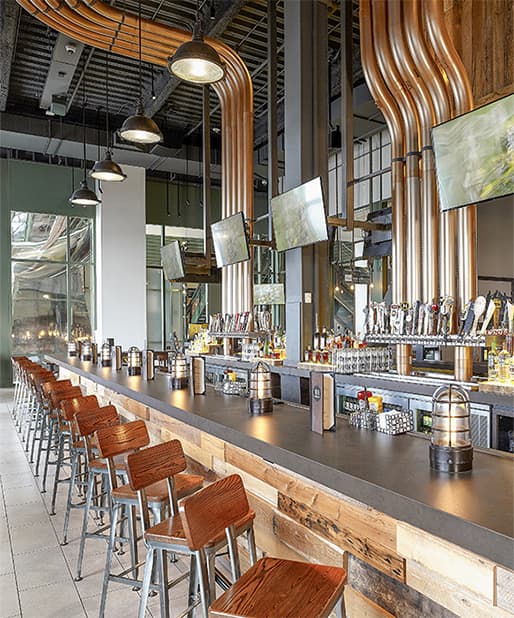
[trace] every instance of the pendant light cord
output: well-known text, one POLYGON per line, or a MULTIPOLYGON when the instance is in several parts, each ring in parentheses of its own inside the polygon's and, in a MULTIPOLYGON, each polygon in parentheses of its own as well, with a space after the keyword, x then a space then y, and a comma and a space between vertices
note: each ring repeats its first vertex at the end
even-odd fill
POLYGON ((141 10, 142 4, 142 0, 139 0, 138 12, 139 20, 139 100, 142 105, 142 15, 141 10))
POLYGON ((105 66, 106 88, 106 143, 107 151, 110 151, 111 145, 111 138, 109 128, 109 53, 110 52, 106 51, 105 60, 105 66))
POLYGON ((83 127, 83 178, 84 182, 87 182, 86 167, 86 100, 85 75, 83 81, 83 111, 82 115, 83 127))

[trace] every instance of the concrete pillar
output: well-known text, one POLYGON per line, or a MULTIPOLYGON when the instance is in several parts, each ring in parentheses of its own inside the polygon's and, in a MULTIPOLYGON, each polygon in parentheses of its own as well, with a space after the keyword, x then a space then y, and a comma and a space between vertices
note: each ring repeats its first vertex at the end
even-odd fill
POLYGON ((133 345, 144 348, 146 333, 146 257, 145 234, 145 172, 143 168, 124 165, 123 169, 128 178, 122 183, 102 183, 102 204, 97 208, 96 227, 96 287, 97 291, 96 314, 97 326, 94 339, 100 344, 108 337, 113 337, 116 344, 122 345, 124 350, 133 345))
MULTIPOLYGON (((285 38, 285 190, 293 188, 317 176, 321 176, 328 209, 328 112, 327 7, 325 3, 312 0, 284 0, 285 38)), ((330 326, 332 303, 329 288, 330 283, 329 268, 328 241, 304 248, 291 250, 286 253, 286 307, 287 357, 291 362, 303 359, 303 349, 311 342, 313 330, 318 326, 330 326)))

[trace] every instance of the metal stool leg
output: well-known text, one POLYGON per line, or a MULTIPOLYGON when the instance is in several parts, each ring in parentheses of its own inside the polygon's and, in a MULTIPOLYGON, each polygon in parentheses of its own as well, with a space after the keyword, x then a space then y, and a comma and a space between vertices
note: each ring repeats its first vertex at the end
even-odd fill
POLYGON ((56 471, 54 481, 52 497, 51 506, 51 510, 50 515, 55 515, 55 505, 57 492, 57 488, 60 481, 60 474, 63 458, 64 460, 64 435, 61 433, 59 437, 59 442, 57 458, 56 467, 56 471))
POLYGON ((43 474, 42 489, 41 493, 46 493, 46 484, 48 471, 50 452, 52 448, 52 443, 54 439, 54 430, 56 426, 55 420, 50 418, 49 421, 48 438, 45 456, 44 470, 43 474))
POLYGON ((69 522, 70 514, 72 506, 73 491, 77 478, 78 460, 80 456, 78 449, 74 449, 72 456, 72 461, 70 479, 68 490, 67 501, 64 523, 63 532, 63 541, 60 545, 67 545, 67 537, 69 522))
POLYGON ((43 442, 45 437, 45 433, 47 428, 47 415, 46 410, 43 410, 42 420, 41 421, 39 441, 36 462, 34 472, 34 476, 37 477, 39 476, 39 469, 41 458, 41 454, 43 451, 43 442))
POLYGON ((145 618, 146 609, 152 576, 154 557, 155 549, 150 545, 147 552, 146 561, 144 571, 143 584, 141 592, 141 598, 139 606, 138 618, 145 618))
POLYGON ((169 599, 167 582, 168 584, 168 576, 167 561, 164 549, 158 549, 158 564, 160 580, 160 606, 161 618, 169 618, 169 599))
POLYGON ((104 618, 105 612, 106 600, 109 581, 110 569, 112 560, 116 534, 116 529, 120 505, 114 502, 112 510, 113 511, 111 525, 108 548, 106 558, 101 600, 99 614, 99 618, 104 618))
POLYGON ((77 562, 77 573, 74 581, 81 581, 82 579, 81 572, 86 538, 88 525, 88 520, 91 506, 93 491, 95 483, 94 474, 90 472, 89 475, 86 502, 84 510, 82 529, 77 562))

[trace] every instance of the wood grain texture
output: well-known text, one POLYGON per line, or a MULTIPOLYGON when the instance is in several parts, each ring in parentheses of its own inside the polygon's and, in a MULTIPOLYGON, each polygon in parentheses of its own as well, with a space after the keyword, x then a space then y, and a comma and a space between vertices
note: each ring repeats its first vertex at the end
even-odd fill
POLYGON ((324 618, 329 616, 337 599, 342 593, 346 577, 345 569, 265 557, 259 561, 232 585, 230 589, 212 603, 209 610, 209 615, 214 618, 238 617, 265 618, 324 618))
POLYGON ((43 384, 43 392, 45 396, 50 397, 51 392, 58 392, 63 390, 67 390, 72 387, 71 380, 67 379, 62 380, 53 381, 43 384))
POLYGON ((149 442, 149 435, 144 421, 138 420, 130 423, 101 429, 96 432, 97 443, 99 448, 100 456, 104 458, 114 457, 114 456, 147 446, 149 442))
POLYGON ((178 440, 172 440, 158 444, 128 455, 127 458, 127 466, 130 485, 132 489, 136 491, 156 482, 172 477, 186 469, 186 462, 181 444, 178 440))
POLYGON ((182 502, 184 528, 189 547, 193 550, 198 550, 223 533, 224 529, 236 523, 248 515, 250 509, 241 477, 237 475, 232 475, 215 482, 199 491, 182 502))
POLYGON ((382 545, 370 542, 369 538, 365 535, 361 535, 349 526, 341 522, 336 522, 279 492, 278 499, 278 509, 297 522, 327 539, 339 547, 361 558, 390 576, 405 582, 405 563, 403 559, 382 545))
POLYGON ((179 439, 184 440, 199 447, 201 446, 201 431, 195 428, 170 417, 156 410, 150 409, 149 412, 149 422, 161 428, 166 430, 175 437, 179 439))
POLYGON ((512 614, 498 607, 494 607, 491 603, 468 588, 464 587, 417 563, 409 560, 407 564, 407 585, 430 598, 456 615, 468 618, 503 618, 512 617, 512 614))
POLYGON ((344 592, 345 604, 347 615, 351 617, 366 618, 395 618, 395 615, 388 612, 359 592, 351 587, 347 585, 344 592))
POLYGON ((276 506, 278 501, 278 491, 273 487, 250 474, 241 470, 241 469, 230 464, 213 457, 213 470, 221 477, 222 477, 232 474, 240 474, 243 480, 246 489, 259 496, 271 504, 276 506))
POLYGON ((60 404, 63 400, 75 398, 82 397, 82 392, 80 386, 73 386, 66 389, 56 392, 52 392, 50 395, 50 399, 52 408, 60 410, 60 404))
POLYGON ((494 592, 494 563, 480 557, 470 552, 428 533, 420 530, 402 522, 398 522, 397 533, 397 552, 409 561, 414 561, 421 565, 436 572, 445 579, 451 581, 465 589, 469 589, 492 604, 494 592))
MULTIPOLYGON (((399 618, 454 618, 454 614, 431 597, 387 575, 351 554, 348 554, 348 585, 367 597, 381 608, 399 618)), ((430 577, 430 573, 426 573, 425 577, 430 577)))
POLYGON ((99 407, 95 409, 82 411, 76 413, 75 417, 78 433, 81 437, 89 436, 99 429, 111 426, 114 424, 119 422, 119 417, 116 408, 110 404, 109 406, 99 407))
POLYGON ((96 409, 99 407, 98 401, 95 395, 89 395, 61 401, 60 406, 64 420, 72 421, 76 413, 96 409))
POLYGON ((499 607, 513 614, 514 616, 514 572, 500 566, 496 566, 495 573, 495 597, 494 604, 499 607))

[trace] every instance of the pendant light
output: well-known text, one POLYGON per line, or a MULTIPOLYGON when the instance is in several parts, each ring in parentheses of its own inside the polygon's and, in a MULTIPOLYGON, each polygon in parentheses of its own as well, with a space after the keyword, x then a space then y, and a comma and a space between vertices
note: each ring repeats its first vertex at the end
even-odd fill
POLYGON ((86 158, 86 115, 85 76, 83 79, 83 111, 82 115, 83 131, 83 178, 80 184, 79 189, 75 190, 69 199, 69 202, 74 206, 95 206, 101 203, 94 191, 90 190, 87 183, 86 168, 87 163, 86 158))
POLYGON ((203 34, 199 15, 197 11, 197 17, 193 32, 192 40, 182 44, 177 50, 174 55, 168 58, 168 70, 177 77, 185 81, 198 84, 209 84, 217 82, 223 78, 225 73, 223 62, 215 49, 203 40, 203 34))
POLYGON ((96 161, 93 168, 90 173, 91 177, 97 180, 112 182, 118 182, 126 180, 126 176, 118 164, 112 160, 111 148, 112 148, 109 126, 109 65, 108 61, 110 53, 106 51, 105 78, 106 76, 106 137, 106 151, 104 159, 100 161, 96 161))
POLYGON ((142 55, 141 32, 142 25, 141 10, 141 0, 140 0, 138 12, 139 22, 139 98, 135 115, 131 116, 125 120, 119 132, 120 137, 127 141, 142 144, 154 144, 162 141, 163 136, 156 123, 144 113, 142 93, 142 55))

